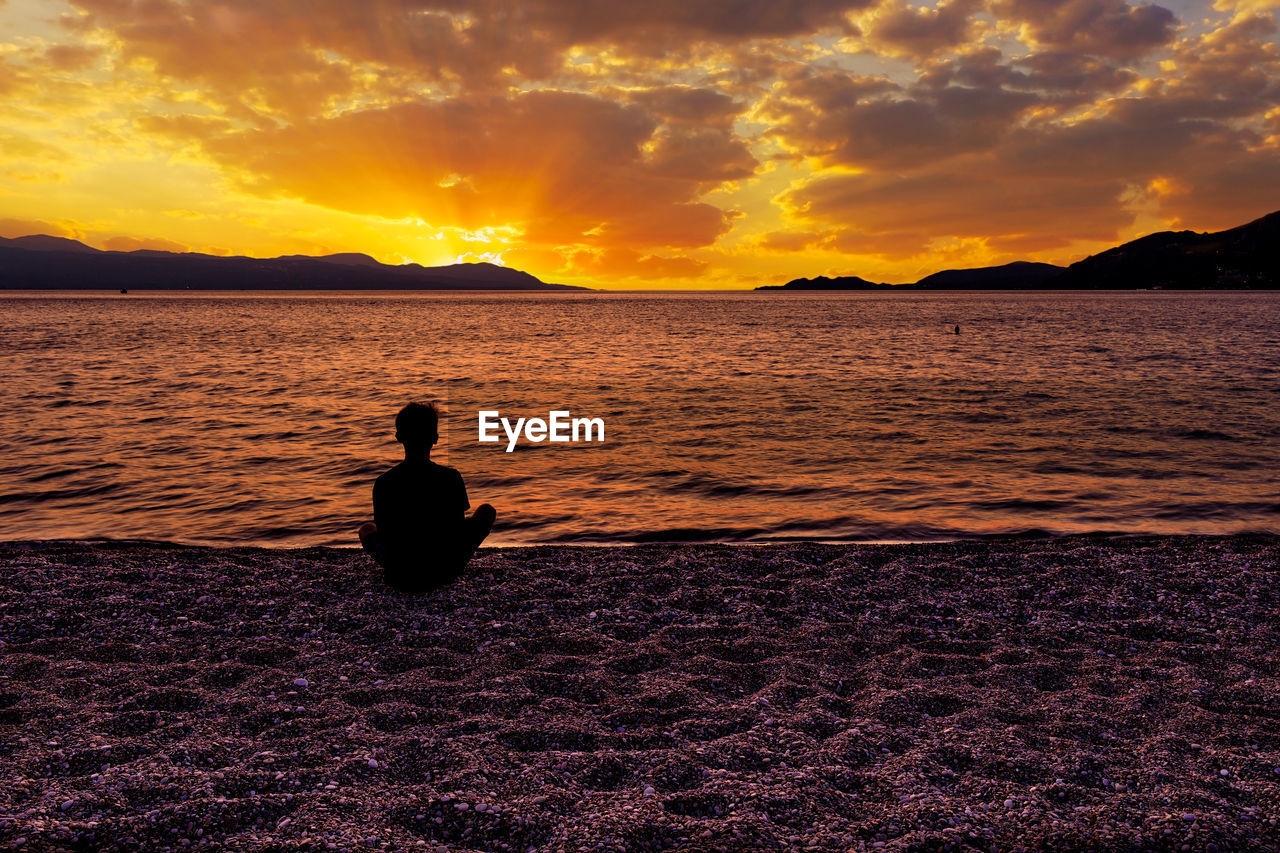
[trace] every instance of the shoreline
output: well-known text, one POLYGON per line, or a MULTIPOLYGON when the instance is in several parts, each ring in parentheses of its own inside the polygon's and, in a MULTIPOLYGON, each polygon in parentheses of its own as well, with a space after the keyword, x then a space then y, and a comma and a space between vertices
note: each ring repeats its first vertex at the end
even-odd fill
MULTIPOLYGON (((783 548, 809 545, 831 547, 906 547, 940 545, 975 545, 1070 542, 1125 542, 1137 540, 1181 541, 1238 539, 1280 542, 1280 531, 1262 530, 1245 530, 1221 533, 1170 533, 1139 531, 1097 531, 1056 533, 1037 528, 1015 532, 959 534, 936 538, 842 539, 825 539, 817 537, 799 537, 737 540, 660 539, 652 540, 598 540, 494 543, 486 540, 480 552, 508 553, 528 550, 554 548, 579 549, 692 548, 724 547, 731 548, 783 548)), ((296 551, 330 550, 340 554, 364 553, 352 534, 353 544, 280 544, 249 542, 232 544, 208 541, 188 541, 126 537, 75 537, 44 539, 0 539, 0 549, 7 547, 38 549, 47 547, 94 546, 200 549, 212 551, 231 551, 254 550, 276 553, 296 551)))
POLYGON ((520 546, 482 549, 461 581, 418 598, 383 588, 372 561, 355 548, 214 548, 128 540, 0 542, 0 847, 26 849, 809 850, 1280 849, 1280 741, 1274 697, 1280 693, 1280 536, 1164 536, 1140 534, 893 544, 680 544, 520 546))

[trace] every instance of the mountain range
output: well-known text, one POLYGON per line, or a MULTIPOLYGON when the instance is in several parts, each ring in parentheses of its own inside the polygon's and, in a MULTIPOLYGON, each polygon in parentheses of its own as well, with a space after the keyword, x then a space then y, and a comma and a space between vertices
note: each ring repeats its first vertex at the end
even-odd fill
POLYGON ((1280 210, 1237 228, 1211 233, 1188 231, 1154 233, 1097 254, 1065 267, 1022 260, 999 266, 937 272, 910 284, 874 283, 857 276, 798 278, 781 285, 761 286, 757 290, 807 290, 958 289, 996 290, 1077 289, 1280 289, 1280 210))
MULTIPOLYGON (((589 290, 581 287, 546 283, 528 273, 488 263, 465 263, 434 267, 383 264, 365 254, 343 253, 320 256, 292 255, 266 259, 150 250, 102 251, 72 239, 43 235, 0 239, 0 289, 273 290, 589 290)), ((1280 214, 1279 210, 1247 224, 1219 232, 1170 231, 1154 233, 1063 267, 1024 260, 998 266, 940 271, 909 284, 876 283, 856 276, 803 278, 755 289, 792 291, 922 289, 997 290, 1082 289, 1280 289, 1280 214)))
POLYGON ((74 240, 44 235, 0 239, 0 289, 277 290, 584 290, 588 288, 546 283, 528 273, 488 263, 464 263, 430 268, 416 264, 386 265, 365 254, 347 253, 318 256, 292 255, 266 259, 146 250, 124 252, 99 250, 74 240))

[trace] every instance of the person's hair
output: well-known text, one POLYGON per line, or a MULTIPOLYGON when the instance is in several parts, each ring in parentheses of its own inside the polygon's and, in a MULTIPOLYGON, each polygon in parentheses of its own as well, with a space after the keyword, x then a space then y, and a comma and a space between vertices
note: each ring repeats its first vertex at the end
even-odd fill
POLYGON ((395 437, 397 441, 407 444, 433 443, 438 437, 438 426, 439 412, 434 403, 410 402, 400 410, 395 419, 396 433, 395 437))

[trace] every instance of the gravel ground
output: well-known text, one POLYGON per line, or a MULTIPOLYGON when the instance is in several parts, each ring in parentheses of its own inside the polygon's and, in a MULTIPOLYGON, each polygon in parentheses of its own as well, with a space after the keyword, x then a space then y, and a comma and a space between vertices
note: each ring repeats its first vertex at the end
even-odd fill
POLYGON ((31 850, 894 850, 1280 850, 1280 540, 1273 537, 1131 537, 887 545, 668 546, 485 550, 454 586, 417 599, 386 590, 369 558, 351 549, 207 549, 132 542, 0 542, 0 848, 31 850))

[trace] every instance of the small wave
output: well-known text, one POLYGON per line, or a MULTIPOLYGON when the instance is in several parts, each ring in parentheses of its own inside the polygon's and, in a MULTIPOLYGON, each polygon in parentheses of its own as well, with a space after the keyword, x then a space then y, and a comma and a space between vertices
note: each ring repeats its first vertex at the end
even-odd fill
POLYGON ((1030 470, 1039 474, 1064 474, 1099 473, 1094 469, 1085 466, 1068 463, 1051 461, 1042 461, 1033 465, 1030 470))
POLYGON ((537 540, 546 544, 765 544, 801 541, 851 544, 892 542, 925 543, 965 539, 978 540, 1015 538, 1044 539, 1069 535, 1086 535, 1109 536, 1118 534, 1105 530, 1090 534, 1039 527, 1014 527, 994 532, 935 526, 923 524, 895 525, 871 524, 854 527, 828 529, 821 523, 794 522, 764 527, 676 527, 645 531, 625 530, 597 530, 555 534, 537 540))
POLYGON ((590 530, 567 532, 547 537, 540 540, 549 543, 614 543, 637 544, 739 542, 746 541, 763 532, 761 528, 720 527, 716 528, 674 528, 640 531, 590 530))
POLYGON ((1038 500, 1020 498, 1003 499, 971 502, 970 506, 978 509, 1023 512, 1031 511, 1042 512, 1071 509, 1077 504, 1073 501, 1053 500, 1046 499, 1038 500))
POLYGON ((262 529, 254 532, 251 538, 266 542, 278 542, 288 540, 295 537, 308 536, 312 534, 313 530, 309 527, 276 526, 262 529))
POLYGON ((0 505, 25 502, 36 504, 47 501, 65 500, 83 497, 99 496, 117 491, 123 487, 120 483, 106 483, 99 485, 73 488, 0 494, 0 505))
POLYGON ((1226 433, 1214 430, 1206 429, 1191 429, 1176 433, 1174 436, 1194 440, 1235 441, 1239 440, 1236 436, 1226 433))
POLYGON ((122 468, 122 464, 106 461, 73 468, 57 469, 28 475, 25 480, 32 483, 80 475, 89 471, 122 468))
POLYGON ((961 422, 966 423, 980 424, 985 423, 996 423, 1008 421, 1014 418, 1010 415, 999 412, 973 412, 958 415, 956 419, 961 422))
POLYGON ((1168 521, 1180 521, 1195 522, 1213 519, 1228 520, 1238 520, 1257 515, 1280 515, 1280 502, 1260 501, 1222 502, 1203 502, 1169 503, 1148 508, 1143 511, 1143 516, 1168 521))
POLYGON ((848 494, 848 489, 836 489, 826 486, 815 486, 804 484, 777 484, 732 482, 695 475, 687 475, 681 479, 671 482, 665 487, 666 491, 677 494, 691 492, 711 497, 804 497, 825 494, 844 495, 848 494))

